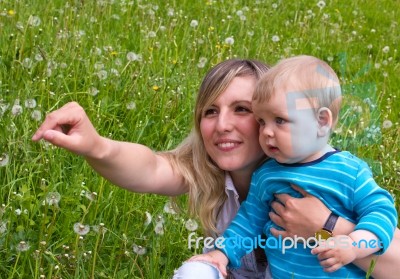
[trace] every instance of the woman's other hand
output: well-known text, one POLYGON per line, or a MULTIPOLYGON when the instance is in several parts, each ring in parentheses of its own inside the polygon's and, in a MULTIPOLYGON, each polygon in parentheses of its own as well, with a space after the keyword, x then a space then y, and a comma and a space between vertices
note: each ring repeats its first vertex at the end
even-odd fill
POLYGON ((268 214, 273 222, 284 229, 283 231, 271 227, 271 232, 274 236, 291 237, 297 236, 306 238, 310 237, 314 237, 315 232, 323 227, 324 224, 331 212, 319 199, 309 194, 298 186, 292 185, 292 188, 302 194, 303 198, 296 198, 286 194, 275 194, 276 200, 272 202, 271 206, 273 210, 268 214))

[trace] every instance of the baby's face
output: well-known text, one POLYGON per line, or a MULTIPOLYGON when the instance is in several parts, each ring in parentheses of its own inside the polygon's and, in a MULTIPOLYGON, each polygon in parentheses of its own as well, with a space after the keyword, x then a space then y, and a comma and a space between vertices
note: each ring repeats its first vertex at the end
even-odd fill
POLYGON ((270 157, 275 159, 281 163, 287 163, 308 162, 316 159, 320 157, 319 151, 320 147, 318 135, 318 122, 316 118, 315 111, 312 105, 312 100, 309 100, 303 92, 289 91, 282 89, 277 89, 268 102, 260 103, 253 103, 252 108, 257 121, 260 125, 260 129, 259 142, 264 152, 270 157))

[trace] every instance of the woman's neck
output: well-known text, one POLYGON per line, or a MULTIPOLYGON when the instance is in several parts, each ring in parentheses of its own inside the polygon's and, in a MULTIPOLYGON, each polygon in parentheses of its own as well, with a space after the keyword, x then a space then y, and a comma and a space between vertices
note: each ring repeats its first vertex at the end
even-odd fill
POLYGON ((234 171, 236 172, 231 172, 229 173, 232 179, 232 181, 234 185, 239 196, 240 203, 246 199, 249 189, 251 180, 252 170, 251 172, 247 171, 234 171))

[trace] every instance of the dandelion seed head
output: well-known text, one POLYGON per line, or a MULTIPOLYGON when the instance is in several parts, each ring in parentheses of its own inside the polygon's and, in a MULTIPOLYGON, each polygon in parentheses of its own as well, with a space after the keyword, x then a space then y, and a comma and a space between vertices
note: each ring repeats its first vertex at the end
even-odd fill
POLYGON ((5 234, 3 233, 7 232, 7 223, 5 221, 1 221, 0 224, 0 234, 5 234))
POLYGON ((89 200, 91 201, 95 201, 97 197, 97 193, 95 192, 85 192, 85 197, 89 200))
POLYGON ((232 37, 227 37, 225 40, 225 44, 229 45, 233 45, 234 43, 234 38, 232 37))
POLYGON ((163 209, 165 213, 171 214, 175 215, 173 214, 177 214, 177 213, 174 209, 170 201, 169 201, 167 202, 166 202, 163 209))
POLYGON ((8 154, 4 153, 2 154, 0 154, 0 167, 2 167, 6 166, 9 162, 9 158, 8 154))
POLYGON ((188 219, 185 223, 185 226, 187 230, 192 231, 196 231, 198 229, 198 225, 196 221, 192 219, 188 219))
POLYGON ((133 101, 130 102, 126 104, 126 108, 129 110, 133 110, 136 109, 136 103, 133 101))
POLYGON ((95 87, 91 87, 90 89, 89 87, 88 93, 93 96, 96 96, 100 91, 95 87))
POLYGON ((75 233, 78 233, 76 234, 83 236, 81 235, 85 235, 90 231, 90 227, 87 225, 82 224, 78 222, 79 223, 75 223, 73 227, 75 233))
POLYGON ((35 27, 39 26, 41 23, 41 19, 37 16, 30 16, 28 20, 28 25, 35 27))
POLYGON ((38 62, 40 62, 44 60, 43 56, 39 53, 38 52, 35 56, 35 60, 38 62))
POLYGON ((393 123, 389 120, 384 120, 382 126, 384 129, 388 129, 392 127, 393 123))
POLYGON ((32 111, 31 116, 32 119, 36 121, 40 121, 42 119, 42 115, 41 111, 37 110, 33 110, 35 111, 32 111))
POLYGON ((128 52, 126 56, 128 61, 134 62, 135 61, 140 61, 142 60, 142 56, 139 54, 137 54, 133 52, 128 52))
POLYGON ((25 104, 24 102, 26 108, 35 108, 37 105, 37 103, 35 99, 29 99, 25 100, 25 104))
POLYGON ((323 9, 326 5, 325 1, 319 1, 317 4, 317 6, 321 9, 323 9))
POLYGON ((145 217, 144 226, 148 226, 152 221, 152 215, 148 212, 146 210, 145 215, 145 217))
POLYGON ((383 53, 388 53, 390 51, 390 47, 389 46, 385 46, 382 50, 383 53))
POLYGON ((196 20, 192 20, 190 23, 190 27, 195 28, 198 26, 199 22, 196 20))
POLYGON ((107 79, 108 75, 107 71, 105 70, 101 70, 96 73, 96 74, 100 80, 103 80, 107 79))
POLYGON ((24 241, 20 241, 16 247, 16 250, 19 252, 24 252, 28 250, 29 250, 30 246, 27 242, 24 241))
POLYGON ((60 203, 61 195, 57 192, 49 192, 46 196, 46 203, 51 206, 53 205, 58 206, 59 201, 60 203))
POLYGON ((164 234, 164 230, 163 225, 162 223, 157 223, 155 227, 154 228, 154 232, 158 235, 162 235, 164 234))
POLYGON ((149 38, 155 38, 157 36, 156 33, 157 32, 151 31, 147 34, 148 39, 149 38))
POLYGON ((278 35, 274 35, 273 37, 272 35, 272 41, 275 42, 279 42, 280 41, 280 37, 278 35))
POLYGON ((33 63, 31 59, 30 58, 27 58, 23 59, 22 63, 23 67, 27 69, 31 69, 33 65, 33 63))
POLYGON ((132 248, 134 253, 138 255, 142 255, 146 254, 147 250, 146 248, 139 245, 133 244, 132 248))

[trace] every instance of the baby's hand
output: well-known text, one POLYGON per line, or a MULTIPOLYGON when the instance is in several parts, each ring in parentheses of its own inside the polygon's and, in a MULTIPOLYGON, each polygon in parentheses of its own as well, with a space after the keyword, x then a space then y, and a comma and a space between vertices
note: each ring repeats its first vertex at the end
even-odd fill
POLYGON ((327 240, 320 242, 318 247, 311 250, 311 253, 317 256, 321 266, 323 267, 325 272, 335 272, 343 266, 350 263, 356 259, 356 253, 352 246, 353 240, 349 236, 343 235, 332 237, 327 240))
POLYGON ((225 277, 227 276, 227 272, 226 265, 227 267, 229 261, 225 254, 218 250, 214 250, 205 254, 202 254, 191 257, 188 261, 204 261, 209 263, 217 267, 223 276, 225 277))

